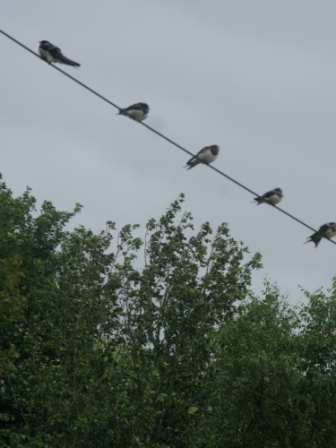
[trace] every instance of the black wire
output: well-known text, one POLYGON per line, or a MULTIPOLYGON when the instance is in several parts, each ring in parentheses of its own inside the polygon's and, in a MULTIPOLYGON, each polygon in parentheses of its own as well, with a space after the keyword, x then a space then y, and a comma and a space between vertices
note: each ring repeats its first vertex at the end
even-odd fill
MULTIPOLYGON (((84 84, 58 67, 49 63, 48 64, 72 80, 103 100, 119 110, 121 109, 115 104, 100 94, 84 84)), ((1 33, 31 53, 35 56, 41 59, 40 55, 30 49, 26 46, 15 39, 3 31, 1 29, 0 32, 1 33)))
MULTIPOLYGON (((122 109, 111 101, 77 79, 61 69, 55 65, 49 63, 49 65, 63 74, 81 86, 120 111, 122 109)), ((159 136, 186 153, 191 156, 203 162, 199 157, 177 143, 175 141, 164 135, 150 126, 142 122, 137 122, 148 129, 152 132, 159 136)), ((221 175, 258 198, 262 197, 252 190, 215 167, 208 164, 204 164, 209 168, 215 171, 221 175)), ((318 231, 312 227, 288 212, 277 206, 272 204, 271 205, 276 209, 307 228, 315 233, 318 231)), ((14 42, 40 59, 41 59, 39 55, 23 44, 8 34, 1 30, 0 32, 14 42)), ((331 243, 336 244, 336 242, 327 237, 323 237, 331 242, 331 243)))

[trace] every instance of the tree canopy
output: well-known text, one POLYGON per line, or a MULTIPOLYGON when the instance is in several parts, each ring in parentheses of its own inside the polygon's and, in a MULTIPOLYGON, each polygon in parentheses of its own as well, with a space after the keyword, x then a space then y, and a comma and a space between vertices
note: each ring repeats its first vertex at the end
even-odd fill
POLYGON ((215 232, 207 221, 195 232, 191 214, 182 211, 184 195, 179 196, 159 219, 150 219, 143 230, 136 225, 128 225, 118 230, 114 222, 108 222, 105 229, 97 234, 82 226, 69 230, 72 218, 82 209, 78 204, 72 212, 57 211, 51 202, 45 201, 38 212, 30 188, 17 198, 2 181, 0 191, 0 446, 15 448, 134 447, 172 448, 197 447, 336 447, 335 403, 336 385, 334 368, 336 347, 336 281, 329 291, 306 292, 306 303, 300 307, 291 307, 275 286, 266 283, 262 297, 257 297, 250 288, 253 271, 261 267, 261 254, 250 255, 246 247, 232 238, 227 224, 222 223, 215 232))

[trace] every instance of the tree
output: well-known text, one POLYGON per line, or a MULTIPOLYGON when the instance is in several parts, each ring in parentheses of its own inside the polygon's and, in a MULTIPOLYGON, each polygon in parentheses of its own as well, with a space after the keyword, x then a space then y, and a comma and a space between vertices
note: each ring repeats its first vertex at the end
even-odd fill
POLYGON ((313 294, 306 293, 306 304, 298 308, 290 306, 275 287, 267 283, 261 298, 251 292, 251 275, 260 265, 260 255, 249 256, 247 248, 230 237, 227 224, 220 225, 215 234, 207 222, 195 233, 190 213, 182 213, 183 195, 174 201, 162 217, 148 220, 143 239, 138 225, 128 225, 117 231, 114 222, 108 222, 105 229, 97 234, 82 226, 69 231, 72 217, 81 210, 78 204, 72 212, 58 211, 46 200, 38 213, 35 209, 36 202, 29 189, 16 199, 4 183, 0 183, 0 445, 6 448, 79 448, 111 446, 141 448, 283 447, 335 447, 336 433, 333 423, 335 412, 336 282, 327 294, 320 290, 313 294))
POLYGON ((335 356, 336 354, 336 276, 327 294, 321 289, 312 294, 305 292, 308 303, 300 309, 301 330, 297 337, 301 376, 300 388, 299 392, 301 399, 301 409, 310 421, 307 430, 307 439, 310 447, 335 446, 336 442, 336 434, 335 421, 336 405, 334 399, 336 392, 335 356))
POLYGON ((191 215, 186 213, 176 225, 183 200, 182 194, 158 221, 150 220, 147 226, 145 242, 132 235, 138 226, 125 226, 118 234, 117 241, 113 243, 115 227, 111 222, 98 236, 83 227, 68 231, 64 228, 80 207, 71 212, 57 212, 50 202, 44 202, 39 214, 35 216, 35 200, 28 189, 20 198, 13 198, 10 190, 2 183, 0 195, 2 209, 6 211, 1 220, 2 269, 1 286, 3 303, 8 309, 4 319, 1 347, 3 393, 2 398, 2 439, 6 446, 87 446, 94 442, 96 446, 105 446, 113 441, 118 446, 188 446, 188 429, 193 419, 192 408, 205 401, 204 391, 212 356, 209 347, 211 332, 234 314, 237 303, 248 294, 251 280, 251 270, 259 266, 259 255, 254 257, 244 265, 242 260, 248 250, 229 237, 227 225, 221 225, 212 241, 210 224, 205 223, 198 234, 193 235, 191 215), (136 267, 141 248, 144 252, 144 267, 136 267), (115 244, 114 253, 110 245, 115 244))
POLYGON ((299 372, 295 369, 297 357, 293 335, 298 323, 297 316, 281 297, 277 289, 267 283, 263 299, 253 297, 240 307, 235 317, 218 331, 214 339, 215 346, 214 350, 216 361, 213 367, 214 371, 209 402, 212 411, 203 422, 208 447, 226 446, 235 447, 293 447, 291 435, 292 427, 291 421, 292 398, 296 391, 299 372), (211 434, 206 430, 211 427, 211 434))
POLYGON ((217 331, 214 338, 214 357, 212 381, 208 386, 209 396, 208 405, 211 412, 198 424, 199 438, 203 443, 198 446, 215 447, 221 446, 240 447, 334 447, 336 442, 336 430, 332 420, 335 414, 335 385, 334 364, 336 344, 336 291, 335 282, 329 296, 320 291, 313 294, 306 293, 308 303, 297 309, 290 306, 275 287, 267 285, 262 299, 253 298, 241 307, 236 315, 217 331))

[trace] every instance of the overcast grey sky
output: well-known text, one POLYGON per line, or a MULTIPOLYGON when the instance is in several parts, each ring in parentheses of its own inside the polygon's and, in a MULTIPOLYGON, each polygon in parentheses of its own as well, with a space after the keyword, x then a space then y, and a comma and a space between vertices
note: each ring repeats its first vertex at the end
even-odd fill
MULTIPOLYGON (((82 64, 79 70, 63 66, 59 66, 122 107, 141 101, 149 103, 151 109, 147 123, 195 153, 205 145, 218 144, 221 150, 215 166, 260 194, 276 187, 283 188, 284 198, 280 206, 315 228, 327 222, 336 221, 335 197, 336 97, 336 2, 332 0, 142 0, 59 0, 52 2, 41 0, 0 0, 1 12, 0 28, 37 52, 38 40, 47 40, 60 47, 65 55, 82 64)), ((96 231, 104 228, 107 220, 114 220, 119 228, 126 223, 144 223, 151 217, 159 217, 180 192, 186 193, 185 209, 194 215, 196 229, 206 220, 216 227, 223 221, 228 223, 233 237, 247 245, 252 253, 261 251, 265 268, 253 278, 256 291, 260 290, 265 275, 296 303, 303 298, 298 284, 312 292, 321 286, 328 288, 335 273, 336 246, 323 240, 316 250, 313 244, 303 244, 311 232, 267 205, 255 206, 251 195, 203 165, 188 171, 182 169, 189 157, 132 120, 115 115, 117 111, 5 37, 0 35, 2 61, 0 98, 1 128, 1 171, 5 182, 18 196, 29 185, 40 203, 45 199, 51 200, 58 209, 69 210, 79 201, 85 208, 76 221, 96 231)))

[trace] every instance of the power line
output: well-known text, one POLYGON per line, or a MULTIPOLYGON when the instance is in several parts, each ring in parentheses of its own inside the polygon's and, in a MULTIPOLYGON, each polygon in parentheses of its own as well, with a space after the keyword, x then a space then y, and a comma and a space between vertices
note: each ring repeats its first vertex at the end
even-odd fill
MULTIPOLYGON (((55 65, 49 63, 49 67, 50 66, 57 70, 70 79, 95 95, 120 111, 121 109, 120 107, 108 99, 80 81, 71 75, 61 69, 55 65)), ((152 132, 159 136, 189 155, 201 161, 199 157, 180 145, 176 142, 150 126, 143 122, 137 122, 148 129, 152 132)), ((204 164, 209 168, 215 171, 224 177, 250 193, 254 196, 260 198, 260 195, 225 173, 212 165, 208 164, 204 164)), ((270 204, 275 208, 300 224, 313 231, 314 232, 318 231, 312 227, 293 215, 281 208, 275 205, 270 204)), ((2 30, 0 30, 2 34, 32 54, 40 59, 40 55, 35 52, 8 34, 2 30)), ((331 243, 336 244, 336 242, 331 239, 327 237, 323 237, 331 242, 331 243)))

